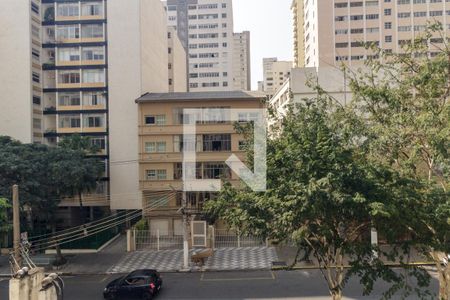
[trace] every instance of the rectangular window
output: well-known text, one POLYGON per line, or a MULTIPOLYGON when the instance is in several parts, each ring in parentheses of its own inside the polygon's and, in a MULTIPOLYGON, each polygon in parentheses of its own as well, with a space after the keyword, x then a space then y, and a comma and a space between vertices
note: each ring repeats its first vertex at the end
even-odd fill
POLYGON ((90 139, 91 143, 91 145, 95 146, 99 149, 102 150, 106 150, 106 141, 104 137, 100 137, 102 138, 92 138, 90 139))
POLYGON ((69 62, 70 61, 79 61, 80 59, 80 57, 79 48, 58 48, 58 60, 63 62, 65 61, 69 62))
POLYGON ((80 115, 63 115, 59 116, 59 127, 62 128, 80 128, 81 126, 81 120, 80 115))
POLYGON ((41 129, 42 127, 41 123, 41 119, 37 118, 33 118, 33 128, 36 129, 41 129))
POLYGON ((385 22, 384 24, 384 28, 387 29, 392 29, 392 22, 385 22))
POLYGON ((32 72, 32 78, 33 82, 38 83, 40 83, 40 74, 35 72, 32 72))
POLYGON ((83 83, 104 83, 105 81, 105 75, 104 70, 83 70, 83 83))
POLYGON ((384 9, 384 15, 386 16, 390 16, 392 14, 392 10, 390 9, 384 9))
POLYGON ((39 14, 39 5, 35 4, 37 3, 31 2, 31 9, 34 13, 39 14))
POLYGON ((58 4, 57 10, 58 16, 71 16, 69 17, 75 16, 79 16, 79 7, 78 3, 69 3, 65 4, 58 4))
POLYGON ((166 180, 167 178, 167 170, 157 170, 157 179, 160 180, 166 180))
POLYGON ((164 115, 151 115, 149 116, 145 116, 145 124, 148 125, 156 125, 161 126, 166 125, 166 116, 164 115))
POLYGON ((57 33, 58 39, 76 39, 80 37, 80 33, 79 26, 77 25, 69 25, 65 26, 61 26, 57 27, 57 33))
POLYGON ((33 26, 32 24, 31 29, 32 36, 36 38, 36 39, 40 39, 40 28, 34 25, 33 26))
POLYGON ((86 25, 82 25, 82 30, 81 28, 82 34, 82 38, 103 38, 103 25, 101 24, 88 24, 86 25))
POLYGON ((366 19, 370 20, 371 19, 378 19, 379 17, 379 15, 377 14, 367 14, 366 17, 366 19))
POLYGON ((102 115, 89 115, 84 117, 84 126, 90 128, 104 127, 104 116, 102 115))
POLYGON ((59 83, 66 84, 75 84, 80 83, 80 75, 79 71, 60 71, 59 74, 59 83))
POLYGON ((231 135, 229 134, 217 134, 215 135, 203 135, 203 151, 207 152, 208 151, 214 151, 212 152, 221 151, 231 151, 231 135))
POLYGON ((83 95, 83 105, 87 106, 91 106, 106 105, 106 97, 105 92, 84 92, 83 95))
POLYGON ((203 166, 203 178, 206 179, 216 179, 227 178, 231 178, 231 171, 229 167, 226 164, 222 163, 204 163, 203 166))
POLYGON ((80 97, 80 93, 59 93, 59 97, 58 102, 59 106, 78 106, 81 104, 80 97))
POLYGON ((37 96, 33 96, 32 98, 33 104, 37 105, 41 105, 41 97, 37 96))
POLYGON ((102 16, 103 14, 103 4, 100 2, 96 3, 83 3, 81 4, 81 8, 82 16, 102 16))
POLYGON ((41 59, 40 58, 40 51, 36 49, 32 48, 32 57, 37 60, 41 59))
POLYGON ((82 50, 82 59, 85 60, 104 60, 104 48, 102 47, 84 47, 82 50))
POLYGON ((146 172, 146 176, 147 180, 166 180, 167 178, 167 170, 147 170, 146 172))

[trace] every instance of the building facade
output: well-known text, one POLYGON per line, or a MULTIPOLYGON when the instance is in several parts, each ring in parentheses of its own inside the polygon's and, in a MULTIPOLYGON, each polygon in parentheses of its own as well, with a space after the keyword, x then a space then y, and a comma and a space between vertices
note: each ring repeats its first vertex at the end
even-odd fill
POLYGON ((233 84, 234 90, 244 90, 251 91, 251 78, 250 43, 250 31, 245 31, 241 33, 234 33, 233 38, 233 84))
POLYGON ((263 58, 263 85, 262 87, 264 92, 270 97, 274 95, 276 91, 280 88, 289 77, 291 73, 291 68, 293 67, 293 63, 290 61, 280 61, 276 58, 263 58))
POLYGON ((168 0, 165 4, 167 9, 168 21, 169 26, 173 26, 177 31, 182 44, 185 48, 188 55, 189 90, 194 92, 201 91, 213 91, 234 90, 233 77, 233 17, 232 0, 168 0))
POLYGON ((169 75, 169 92, 187 92, 188 88, 187 75, 187 59, 186 52, 180 40, 174 27, 168 26, 168 47, 169 61, 168 65, 169 75))
MULTIPOLYGON (((129 132, 135 132, 138 125, 138 112, 134 100, 147 91, 168 92, 168 58, 167 17, 163 4, 158 0, 6 0, 0 11, 0 54, 5 58, 0 73, 0 93, 8 96, 1 99, 0 122, 0 134, 8 135, 25 143, 41 143, 54 146, 64 137, 74 134, 90 137, 93 144, 99 145, 100 151, 97 155, 104 161, 105 171, 96 191, 92 194, 83 194, 83 206, 90 208, 91 217, 94 210, 123 209, 141 208, 141 199, 139 191, 138 138, 129 132)), ((76 199, 63 199, 60 210, 71 216, 80 204, 76 199)), ((176 68, 174 77, 185 78, 185 72, 180 76, 176 68)))
MULTIPOLYGON (((366 59, 375 55, 373 51, 364 47, 364 43, 374 43, 384 50, 401 53, 403 44, 407 43, 422 35, 428 22, 440 21, 446 33, 450 32, 450 2, 442 0, 398 0, 388 1, 382 0, 349 1, 345 0, 323 1, 293 0, 292 10, 294 15, 295 59, 297 66, 315 67, 328 66, 336 66, 342 63, 349 65, 360 65, 366 59)), ((438 45, 442 44, 443 40, 437 32, 431 43, 438 45)))
MULTIPOLYGON (((197 158, 196 165, 196 179, 219 179, 223 178, 235 185, 239 184, 239 179, 225 163, 231 154, 236 154, 241 160, 245 162, 245 152, 243 148, 244 137, 235 132, 233 123, 225 120, 226 111, 219 109, 240 109, 263 108, 262 100, 265 96, 260 93, 238 91, 226 92, 170 93, 166 94, 148 94, 143 96, 136 101, 139 107, 139 135, 140 189, 143 195, 143 207, 152 209, 144 209, 143 215, 149 219, 150 230, 160 230, 162 235, 172 232, 182 235, 182 215, 180 211, 182 203, 183 179, 183 147, 187 147, 183 143, 183 109, 190 108, 198 109, 205 113, 213 113, 215 121, 204 121, 200 115, 196 123, 196 137, 195 148, 197 158)), ((187 207, 191 213, 196 215, 195 220, 202 220, 202 207, 205 202, 213 198, 216 194, 209 192, 186 192, 187 207)))

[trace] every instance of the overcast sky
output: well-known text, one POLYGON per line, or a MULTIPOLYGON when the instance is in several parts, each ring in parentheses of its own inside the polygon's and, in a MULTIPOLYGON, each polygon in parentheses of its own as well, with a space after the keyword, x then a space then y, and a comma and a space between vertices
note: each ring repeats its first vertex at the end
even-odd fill
POLYGON ((257 81, 263 80, 262 59, 265 57, 277 57, 281 60, 293 60, 293 35, 292 18, 290 8, 292 0, 233 0, 234 18, 234 32, 240 32, 246 30, 251 31, 251 51, 252 89, 257 89, 257 81))

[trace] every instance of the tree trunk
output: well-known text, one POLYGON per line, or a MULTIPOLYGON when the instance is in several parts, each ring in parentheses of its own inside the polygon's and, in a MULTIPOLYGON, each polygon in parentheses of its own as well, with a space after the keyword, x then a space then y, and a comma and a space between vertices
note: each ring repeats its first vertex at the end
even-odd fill
POLYGON ((332 295, 332 299, 335 300, 341 300, 342 298, 342 291, 335 291, 337 292, 333 292, 332 295))
MULTIPOLYGON (((61 249, 59 243, 56 243, 55 248, 56 252, 55 265, 58 266, 65 264, 66 260, 62 254, 61 249)), ((57 221, 53 220, 52 229, 52 233, 55 234, 56 232, 56 222, 57 221)))
POLYGON ((430 255, 433 259, 435 263, 437 269, 439 281, 439 300, 450 300, 450 263, 448 260, 448 254, 440 252, 434 251, 430 251, 430 255), (444 265, 444 259, 447 259, 447 263, 448 264, 444 265))

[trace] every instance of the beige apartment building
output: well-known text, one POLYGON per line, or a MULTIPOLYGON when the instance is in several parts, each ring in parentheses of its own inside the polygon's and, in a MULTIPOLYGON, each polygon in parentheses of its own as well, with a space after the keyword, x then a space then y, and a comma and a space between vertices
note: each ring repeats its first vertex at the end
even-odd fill
MULTIPOLYGON (((143 215, 149 219, 150 230, 159 230, 163 236, 172 231, 177 235, 182 235, 182 216, 180 209, 182 204, 183 176, 182 162, 183 154, 183 109, 194 108, 202 111, 196 126, 196 134, 195 151, 197 156, 196 169, 196 179, 219 179, 224 178, 233 184, 239 184, 239 179, 225 163, 231 154, 236 154, 241 160, 245 162, 244 138, 235 132, 233 122, 226 121, 225 112, 218 108, 229 109, 263 108, 264 95, 256 92, 232 91, 228 92, 165 93, 149 93, 136 100, 139 108, 139 178, 140 190, 143 195, 143 208, 153 207, 158 203, 156 208, 143 210, 143 215), (202 117, 204 113, 214 114, 214 121, 206 121, 202 117)), ((191 214, 195 215, 192 220, 205 220, 201 213, 204 203, 216 195, 210 192, 186 192, 187 208, 191 214)))
POLYGON ((241 33, 233 33, 233 82, 234 90, 251 90, 251 69, 250 46, 250 31, 245 31, 241 33))
POLYGON ((186 52, 178 36, 175 28, 169 25, 168 30, 168 47, 169 60, 168 64, 169 76, 169 92, 188 92, 187 69, 187 57, 186 52))
MULTIPOLYGON (((374 55, 371 50, 365 50, 364 43, 371 42, 377 44, 383 49, 397 53, 402 52, 402 45, 421 35, 425 29, 427 22, 438 21, 442 23, 446 33, 450 32, 450 2, 446 0, 337 0, 330 1, 326 0, 293 0, 292 7, 294 19, 294 42, 295 64, 299 67, 309 67, 338 66, 343 62, 348 65, 359 65, 369 57, 374 55)), ((432 42, 438 44, 442 42, 442 37, 436 36, 432 42)))
MULTIPOLYGON (((105 171, 94 194, 83 196, 87 214, 94 216, 96 212, 110 209, 128 209, 141 208, 141 199, 139 191, 138 136, 129 132, 135 132, 138 125, 138 109, 133 101, 147 91, 168 92, 169 72, 167 16, 162 3, 158 0, 73 0, 69 1, 49 0, 7 0, 2 2, 0 13, 0 54, 3 59, 0 71, 0 105, 0 135, 7 135, 26 143, 40 143, 55 146, 61 138, 73 134, 91 137, 91 142, 100 146, 101 150, 97 155, 105 162, 105 171)), ((178 84, 183 85, 182 81, 186 79, 186 59, 181 52, 177 52, 172 65, 174 78, 179 78, 178 84)), ((67 216, 77 214, 78 200, 66 199, 61 204, 61 211, 67 216)))
POLYGON ((293 67, 293 63, 290 61, 280 61, 276 58, 263 58, 263 81, 262 88, 265 93, 270 97, 274 95, 277 90, 281 87, 290 76, 291 68, 293 67))

